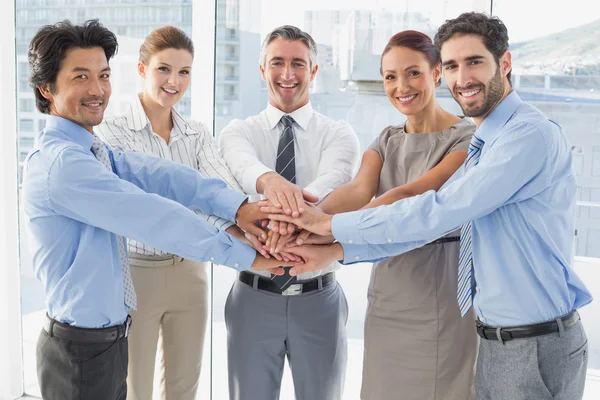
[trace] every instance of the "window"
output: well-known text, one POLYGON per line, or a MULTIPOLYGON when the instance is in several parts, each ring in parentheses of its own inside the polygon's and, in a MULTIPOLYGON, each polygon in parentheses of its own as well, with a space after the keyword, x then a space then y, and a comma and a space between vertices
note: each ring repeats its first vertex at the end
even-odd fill
POLYGON ((21 112, 33 112, 35 107, 34 100, 35 99, 21 98, 19 101, 19 108, 21 112))
MULTIPOLYGON (((15 158, 22 162, 33 145, 35 135, 45 127, 45 117, 37 113, 28 80, 29 72, 27 58, 29 42, 42 24, 55 22, 67 18, 74 23, 82 23, 85 19, 101 16, 101 22, 115 33, 119 41, 119 52, 111 64, 114 75, 110 105, 112 112, 121 112, 118 106, 125 100, 135 95, 138 81, 137 70, 138 50, 142 40, 155 28, 168 24, 177 26, 190 34, 192 30, 192 1, 177 1, 165 8, 165 1, 130 0, 125 3, 119 0, 104 0, 90 8, 90 2, 83 0, 44 0, 44 2, 28 0, 20 0, 16 6, 16 52, 14 61, 16 65, 18 110, 19 150, 15 158), (32 114, 24 114, 36 112, 36 118, 27 118, 32 114)), ((32 262, 27 243, 28 232, 23 228, 20 232, 20 275, 22 303, 23 372, 17 374, 19 378, 24 377, 23 385, 27 394, 39 396, 37 381, 35 357, 35 346, 46 307, 41 283, 33 274, 32 262)), ((209 353, 207 349, 198 397, 205 399, 210 398, 210 385, 209 381, 210 367, 209 353)), ((186 117, 191 114, 191 90, 188 90, 178 108, 186 117)), ((195 4, 212 5, 211 0, 195 0, 195 4)), ((19 167, 18 176, 20 182, 22 175, 22 167, 19 167)), ((14 36, 3 32, 2 38, 14 36)), ((4 354, 3 344, 0 344, 0 354, 4 354)), ((196 62, 200 64, 203 57, 197 57, 196 62)), ((23 210, 20 210, 21 221, 24 220, 23 210)), ((0 398, 4 398, 2 388, 0 386, 0 398)), ((209 346, 210 341, 208 337, 205 343, 209 346)))
MULTIPOLYGON (((550 9, 540 0, 532 0, 525 3, 518 0, 499 0, 493 2, 495 15, 499 16, 507 26, 511 41, 513 69, 513 87, 528 103, 532 104, 561 125, 572 145, 573 162, 576 174, 580 197, 576 218, 577 239, 574 244, 575 255, 587 258, 577 258, 575 264, 577 272, 597 299, 600 294, 600 281, 595 274, 600 266, 600 231, 597 226, 600 215, 600 127, 600 90, 599 60, 587 44, 589 38, 585 33, 600 26, 595 17, 581 11, 586 5, 585 1, 573 0, 568 7, 557 7, 550 9), (535 14, 539 16, 535 31, 526 28, 527 16, 535 14)), ((589 377, 597 376, 600 368, 600 329, 592 321, 596 320, 599 311, 597 302, 580 309, 589 342, 589 377)), ((586 394, 591 391, 589 399, 598 397, 600 385, 595 385, 593 380, 588 379, 586 394)))
MULTIPOLYGON (((225 44, 217 47, 216 69, 226 75, 232 70, 220 64, 237 55, 234 73, 240 78, 236 86, 216 83, 215 130, 217 135, 232 118, 243 118, 260 113, 267 103, 267 92, 259 73, 257 62, 263 37, 273 28, 285 24, 295 25, 310 32, 319 47, 319 71, 311 92, 311 103, 316 110, 332 118, 349 121, 357 134, 364 152, 377 133, 387 125, 400 123, 403 118, 390 104, 382 89, 379 67, 380 53, 392 34, 404 29, 417 29, 432 35, 443 21, 460 13, 465 2, 432 1, 425 7, 419 2, 410 0, 397 5, 386 2, 387 10, 357 11, 343 1, 330 0, 300 3, 276 3, 265 1, 239 0, 240 42, 238 53, 227 42, 234 32, 230 30, 217 30, 216 42, 225 44), (262 14, 262 18, 253 18, 250 10, 259 6, 270 11, 262 14), (227 107, 231 114, 227 115, 224 104, 219 104, 219 99, 231 100, 227 107), (369 92, 363 90, 366 86, 376 88, 369 92), (431 12, 432 6, 437 12, 431 12)), ((344 289, 349 305, 350 313, 347 325, 349 355, 344 394, 344 399, 357 399, 360 393, 363 349, 363 327, 366 308, 366 291, 371 270, 371 264, 358 264, 351 267, 342 267, 336 276, 344 289)), ((225 358, 226 360, 226 332, 223 309, 228 292, 236 274, 225 268, 214 268, 213 299, 214 304, 213 329, 213 399, 228 398, 225 358)), ((282 399, 294 399, 291 377, 286 363, 281 394, 282 399)), ((489 3, 484 1, 471 1, 468 6, 480 11, 489 9, 489 3)))
POLYGON ((19 131, 22 132, 33 132, 34 127, 34 123, 32 119, 20 119, 19 122, 19 131))
MULTIPOLYGON (((23 161, 34 144, 35 135, 45 127, 45 117, 37 112, 28 79, 27 53, 29 42, 40 26, 67 18, 76 23, 96 16, 119 37, 119 53, 111 66, 113 70, 113 90, 110 105, 112 113, 118 113, 139 87, 136 66, 139 44, 151 30, 172 23, 195 37, 196 65, 202 72, 193 75, 201 90, 188 90, 176 108, 186 117, 203 115, 202 122, 212 125, 216 135, 234 118, 243 118, 260 113, 267 103, 267 89, 258 72, 257 60, 264 35, 276 26, 293 24, 309 32, 317 42, 320 69, 311 89, 311 103, 316 110, 332 118, 348 120, 358 136, 363 152, 383 127, 404 121, 382 92, 379 65, 380 52, 391 35, 403 29, 417 29, 432 36, 443 21, 467 10, 491 11, 506 23, 510 34, 513 57, 513 87, 525 99, 563 126, 572 146, 573 162, 577 177, 576 237, 573 244, 577 258, 576 269, 596 298, 600 299, 600 228, 600 65, 594 48, 596 36, 587 34, 600 26, 585 0, 575 0, 552 8, 543 0, 468 0, 440 0, 392 2, 376 2, 368 6, 359 1, 325 0, 308 0, 304 2, 276 2, 265 0, 182 0, 171 2, 160 0, 97 0, 92 8, 87 0, 15 0, 15 15, 0 14, 0 35, 3 45, 12 37, 16 39, 14 59, 8 61, 16 66, 15 76, 0 75, 0 88, 6 81, 16 85, 16 116, 0 112, 18 134, 18 138, 4 137, 6 146, 19 145, 12 154, 18 169, 10 169, 21 182, 23 161), (214 18, 214 27, 205 30, 203 18, 214 18), (214 97, 212 107, 198 107, 205 99, 214 97), (531 29, 531 15, 536 15, 536 29, 531 29), (212 68, 213 61, 216 79, 204 70, 212 68)), ((7 231, 7 250, 20 245, 20 285, 4 286, 21 290, 22 362, 14 374, 28 395, 38 396, 35 356, 35 345, 46 306, 41 284, 34 276, 26 231, 12 232, 7 231)), ((215 266, 211 283, 213 312, 205 344, 211 351, 206 350, 198 399, 228 399, 224 303, 236 273, 231 269, 215 266)), ((361 382, 364 316, 366 309, 366 291, 372 265, 365 263, 341 269, 337 276, 346 294, 350 311, 347 327, 349 356, 344 400, 357 400, 361 382)), ((600 328, 593 323, 600 314, 599 300, 581 310, 589 339, 589 376, 585 400, 600 398, 600 328)), ((4 398, 4 350, 21 352, 11 341, 0 342, 0 398, 4 398)), ((437 92, 441 106, 453 112, 461 112, 444 87, 437 92)), ((293 399, 293 386, 286 362, 281 400, 293 399)), ((0 271, 0 284, 5 276, 17 281, 8 268, 0 271)), ((4 311, 4 293, 0 289, 0 312, 4 311)), ((7 169, 0 159, 0 173, 7 169)), ((24 220, 23 210, 19 209, 20 221, 24 220)))
POLYGON ((21 136, 19 139, 19 144, 20 148, 22 151, 24 150, 28 151, 33 147, 34 143, 34 139, 33 137, 29 137, 21 136))
POLYGON ((593 146, 592 160, 591 171, 591 175, 595 177, 600 177, 600 146, 593 146))

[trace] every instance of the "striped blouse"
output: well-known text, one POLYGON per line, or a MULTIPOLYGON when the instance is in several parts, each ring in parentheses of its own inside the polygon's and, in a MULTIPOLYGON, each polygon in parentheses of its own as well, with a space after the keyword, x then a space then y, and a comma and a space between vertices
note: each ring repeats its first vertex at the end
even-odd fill
MULTIPOLYGON (((94 129, 95 133, 110 146, 122 151, 140 152, 183 164, 195 169, 207 176, 218 178, 224 181, 234 190, 243 191, 231 173, 227 165, 221 157, 216 144, 208 128, 198 121, 186 120, 174 109, 172 111, 173 127, 168 145, 163 138, 153 132, 150 122, 142 106, 140 99, 136 97, 127 107, 125 113, 120 116, 106 117, 103 122, 94 129)), ((129 252, 148 256, 157 255, 167 255, 168 253, 145 244, 132 240, 128 240, 129 252)), ((222 230, 229 228, 234 223, 214 216, 209 216, 197 213, 209 223, 222 230)))

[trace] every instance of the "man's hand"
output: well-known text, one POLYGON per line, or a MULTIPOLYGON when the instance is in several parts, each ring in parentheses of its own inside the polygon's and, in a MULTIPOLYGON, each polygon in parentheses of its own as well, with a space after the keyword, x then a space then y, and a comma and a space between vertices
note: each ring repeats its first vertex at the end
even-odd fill
POLYGON ((297 255, 303 259, 303 263, 296 263, 290 270, 290 276, 296 276, 306 272, 316 271, 324 268, 333 262, 344 258, 343 247, 338 243, 327 245, 307 245, 290 248, 288 250, 289 252, 297 255))
POLYGON ((283 262, 278 260, 274 258, 267 259, 257 253, 256 257, 253 262, 249 269, 256 271, 267 271, 275 275, 284 275, 284 270, 281 266, 303 265, 302 261, 290 262, 283 262))
POLYGON ((263 251, 267 251, 272 256, 279 260, 282 260, 286 262, 291 261, 301 261, 301 259, 295 255, 286 252, 283 248, 287 240, 291 237, 291 233, 285 236, 282 236, 272 230, 268 231, 266 244, 262 246, 263 251), (276 243, 277 241, 282 243, 280 249, 275 249, 276 243))
POLYGON ((329 244, 334 243, 335 239, 332 235, 328 236, 322 236, 309 232, 311 231, 303 230, 299 233, 291 237, 286 244, 285 247, 294 247, 302 245, 315 244, 329 244))
POLYGON ((289 216, 281 213, 281 210, 273 206, 263 206, 260 208, 261 212, 269 213, 268 218, 272 221, 282 221, 292 223, 301 228, 322 236, 332 236, 331 227, 332 216, 324 213, 318 208, 312 205, 307 205, 304 213, 298 217, 289 216))
POLYGON ((252 247, 256 250, 260 252, 262 256, 268 259, 270 256, 268 252, 263 248, 263 243, 261 243, 255 235, 251 233, 245 232, 239 227, 237 225, 233 225, 228 228, 224 231, 244 243, 252 247))
POLYGON ((305 191, 289 181, 274 172, 269 172, 260 176, 257 181, 257 191, 262 194, 277 208, 281 209, 285 214, 297 217, 304 212, 305 206, 305 201, 313 203, 319 200, 317 197, 305 191))
POLYGON ((293 238, 297 236, 294 230, 290 230, 295 228, 294 224, 289 224, 282 222, 273 222, 272 225, 282 224, 286 224, 288 226, 287 230, 287 234, 281 234, 280 232, 276 232, 273 228, 268 233, 267 241, 264 248, 272 254, 276 254, 282 252, 286 244, 293 238))
POLYGON ((266 240, 267 236, 265 231, 259 227, 261 221, 267 219, 267 214, 260 211, 260 205, 257 203, 252 203, 244 202, 239 208, 236 215, 236 222, 239 227, 245 231, 250 233, 262 240, 266 240))

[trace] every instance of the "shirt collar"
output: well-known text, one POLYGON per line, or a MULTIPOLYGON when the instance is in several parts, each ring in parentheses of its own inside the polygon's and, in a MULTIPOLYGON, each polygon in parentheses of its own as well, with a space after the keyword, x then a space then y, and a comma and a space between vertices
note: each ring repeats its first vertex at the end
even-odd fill
POLYGON ((129 110, 125 114, 125 118, 127 122, 128 128, 131 130, 140 131, 144 129, 150 122, 146 115, 141 102, 139 94, 129 103, 129 110))
MULTIPOLYGON (((148 118, 142 105, 140 95, 136 95, 134 100, 130 104, 129 109, 127 113, 125 113, 125 118, 127 122, 127 125, 130 130, 140 131, 147 127, 150 123, 148 118)), ((172 138, 176 137, 180 132, 188 135, 193 134, 186 120, 177 112, 175 108, 172 108, 171 114, 175 127, 180 128, 172 130, 172 138)))
POLYGON ((86 149, 91 149, 93 138, 92 134, 84 128, 76 123, 62 117, 51 115, 46 115, 46 124, 45 131, 53 129, 61 132, 74 142, 80 145, 86 149))
MULTIPOLYGON (((291 116, 294 120, 302 129, 306 131, 308 127, 309 122, 313 115, 313 110, 312 106, 309 101, 306 105, 296 110, 291 113, 287 114, 291 116)), ((269 103, 267 106, 266 113, 270 129, 274 129, 281 119, 286 113, 275 107, 269 103)))
POLYGON ((171 135, 171 139, 176 138, 179 134, 192 135, 196 134, 186 120, 179 114, 175 108, 172 108, 171 114, 174 126, 174 127, 179 129, 173 129, 171 135))
POLYGON ((474 134, 486 143, 492 143, 500 134, 501 128, 505 125, 515 112, 523 103, 519 95, 515 91, 511 91, 503 100, 484 120, 483 122, 474 134))

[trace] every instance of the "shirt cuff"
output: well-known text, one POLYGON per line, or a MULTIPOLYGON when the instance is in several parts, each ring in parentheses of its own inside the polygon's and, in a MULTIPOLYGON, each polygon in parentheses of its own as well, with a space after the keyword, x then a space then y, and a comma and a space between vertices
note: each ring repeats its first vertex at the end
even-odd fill
POLYGON ((317 204, 321 203, 325 198, 328 194, 329 194, 334 190, 332 190, 325 188, 321 189, 316 186, 310 185, 309 185, 304 188, 304 190, 318 197, 318 199, 317 204))
POLYGON ((256 187, 257 181, 260 176, 273 170, 260 163, 258 163, 247 168, 243 175, 242 180, 242 187, 245 193, 250 194, 258 194, 256 187))
POLYGON ((238 210, 242 203, 247 200, 247 196, 243 194, 228 188, 225 188, 217 195, 213 204, 213 215, 217 216, 232 222, 235 222, 235 218, 238 210))
POLYGON ((237 225, 233 222, 227 221, 218 227, 220 231, 225 231, 232 226, 237 225))
POLYGON ((346 244, 352 245, 353 244, 369 244, 364 240, 363 240, 359 232, 360 212, 351 212, 347 213, 335 214, 332 219, 331 226, 332 233, 335 239, 343 246, 346 244))
POLYGON ((344 258, 342 262, 344 265, 370 261, 369 258, 369 250, 367 245, 361 245, 345 244, 341 243, 344 253, 344 258))
POLYGON ((231 243, 229 250, 222 253, 222 254, 211 257, 210 261, 216 264, 227 266, 237 271, 249 270, 257 254, 254 249, 228 234, 224 232, 220 232, 219 234, 228 235, 230 239, 231 243))

